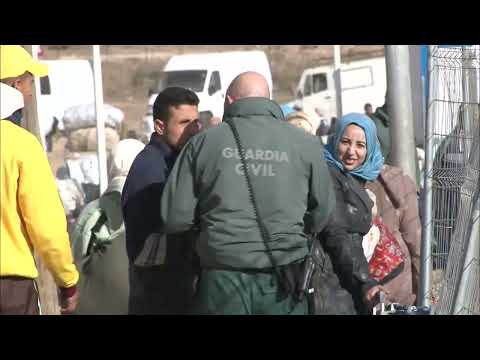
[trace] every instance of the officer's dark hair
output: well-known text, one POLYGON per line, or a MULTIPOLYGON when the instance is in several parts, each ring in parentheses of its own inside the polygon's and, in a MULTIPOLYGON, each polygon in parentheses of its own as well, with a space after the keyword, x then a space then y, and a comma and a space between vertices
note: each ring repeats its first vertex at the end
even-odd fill
POLYGON ((176 108, 182 105, 198 106, 199 100, 198 96, 192 91, 181 87, 169 87, 162 90, 157 97, 153 105, 153 119, 159 119, 165 122, 169 120, 170 116, 170 107, 176 108))

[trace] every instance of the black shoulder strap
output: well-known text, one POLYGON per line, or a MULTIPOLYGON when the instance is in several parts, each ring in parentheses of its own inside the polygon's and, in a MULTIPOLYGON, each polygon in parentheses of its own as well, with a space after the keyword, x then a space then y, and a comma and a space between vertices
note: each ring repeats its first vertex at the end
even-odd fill
POLYGON ((243 168, 244 177, 246 181, 247 187, 249 194, 249 198, 251 202, 253 208, 255 219, 257 223, 264 243, 269 257, 276 274, 279 280, 282 278, 276 260, 275 260, 271 249, 269 243, 271 239, 270 235, 260 215, 249 173, 245 157, 245 152, 240 140, 240 138, 236 127, 233 121, 229 119, 230 120, 225 121, 230 128, 233 134, 238 150, 240 158, 241 163, 243 168))
POLYGON ((333 180, 340 182, 343 192, 348 191, 349 194, 353 193, 367 208, 372 205, 372 201, 364 189, 357 180, 355 180, 353 176, 349 174, 342 171, 335 166, 329 166, 330 173, 337 179, 333 180))

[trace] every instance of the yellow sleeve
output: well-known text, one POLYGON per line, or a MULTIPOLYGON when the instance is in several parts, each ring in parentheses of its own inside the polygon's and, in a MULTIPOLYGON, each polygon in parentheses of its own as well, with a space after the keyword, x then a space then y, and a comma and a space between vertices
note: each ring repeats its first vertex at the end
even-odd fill
POLYGON ((66 218, 63 207, 46 154, 37 139, 32 136, 24 144, 20 158, 20 169, 18 189, 18 201, 29 240, 53 276, 57 285, 61 287, 71 287, 78 282, 79 275, 73 260, 68 236, 66 218))

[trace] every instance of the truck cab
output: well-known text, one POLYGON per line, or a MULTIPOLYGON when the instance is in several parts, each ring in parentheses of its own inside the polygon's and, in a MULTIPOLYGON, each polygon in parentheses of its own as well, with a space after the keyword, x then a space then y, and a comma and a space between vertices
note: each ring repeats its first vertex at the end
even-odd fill
POLYGON ((336 113, 335 88, 335 84, 333 74, 333 69, 330 67, 317 67, 317 68, 304 69, 297 88, 297 104, 306 111, 312 113, 317 113, 321 119, 331 119, 336 113))
POLYGON ((270 65, 264 51, 237 51, 233 52, 194 54, 190 54, 174 56, 168 61, 157 84, 150 92, 149 96, 147 113, 144 118, 144 131, 147 136, 153 131, 153 104, 160 91, 169 86, 180 86, 194 91, 199 98, 199 112, 205 112, 210 111, 214 116, 222 118, 226 91, 233 79, 242 72, 253 71, 260 73, 265 77, 269 85, 271 94, 273 89, 270 65))
MULTIPOLYGON (((365 60, 355 61, 346 64, 342 64, 340 69, 342 98, 342 109, 343 113, 356 112, 363 112, 365 103, 370 103, 377 107, 383 105, 386 91, 386 70, 384 57, 379 57, 365 60)), ((315 112, 319 115, 321 119, 329 123, 333 117, 337 117, 337 107, 335 85, 334 70, 333 66, 323 66, 319 67, 304 69, 297 87, 296 103, 299 107, 311 112, 315 112)))
POLYGON ((40 61, 48 66, 49 72, 47 76, 40 78, 40 94, 37 100, 38 117, 40 134, 44 147, 46 147, 46 142, 45 137, 52 129, 55 122, 55 117, 59 122, 59 129, 62 129, 62 118, 65 110, 76 105, 86 104, 94 102, 94 86, 93 69, 91 63, 87 60, 49 60, 47 61, 40 61))

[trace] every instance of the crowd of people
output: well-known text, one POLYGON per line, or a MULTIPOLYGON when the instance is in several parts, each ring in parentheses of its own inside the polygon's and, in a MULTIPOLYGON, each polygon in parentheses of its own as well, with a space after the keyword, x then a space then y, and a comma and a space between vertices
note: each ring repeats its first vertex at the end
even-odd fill
POLYGON ((1 291, 0 314, 40 314, 39 299, 35 281, 38 275, 32 253, 37 251, 52 274, 60 290, 60 300, 63 314, 243 314, 247 315, 270 314, 322 314, 368 315, 379 301, 380 294, 384 294, 388 302, 415 305, 419 278, 420 225, 416 184, 398 168, 387 163, 388 143, 379 140, 378 120, 370 107, 363 112, 346 114, 333 123, 325 146, 322 141, 325 132, 316 116, 297 109, 286 112, 272 98, 266 78, 255 72, 243 72, 233 80, 226 93, 223 120, 198 113, 199 99, 193 91, 179 87, 169 87, 160 92, 153 106, 154 131, 147 146, 134 139, 121 140, 112 151, 109 188, 98 199, 86 205, 76 221, 70 243, 63 208, 45 152, 34 136, 20 126, 18 112, 30 98, 33 76, 46 76, 48 69, 36 62, 19 46, 2 46, 1 81, 2 90, 1 151, 2 164, 0 278, 1 291))

